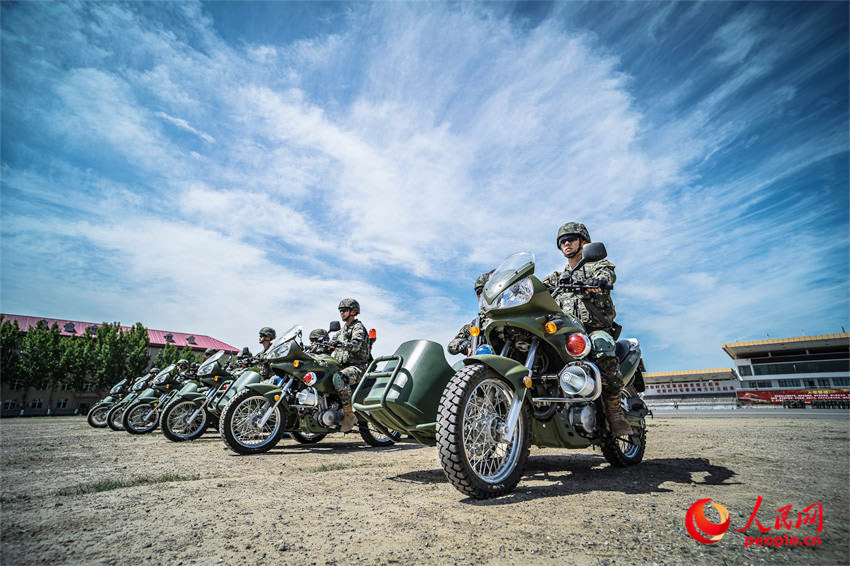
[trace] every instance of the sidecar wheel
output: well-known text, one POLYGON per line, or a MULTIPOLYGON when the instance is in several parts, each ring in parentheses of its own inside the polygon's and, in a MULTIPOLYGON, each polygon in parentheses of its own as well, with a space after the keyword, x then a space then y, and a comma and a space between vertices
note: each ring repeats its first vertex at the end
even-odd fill
POLYGON ((193 440, 201 436, 206 430, 209 425, 206 410, 201 410, 191 422, 186 421, 199 407, 194 401, 185 400, 170 403, 163 412, 161 419, 161 431, 166 438, 174 442, 193 440))
POLYGON ((159 423, 159 416, 158 412, 151 403, 140 401, 132 404, 125 410, 122 419, 122 424, 125 430, 131 434, 144 434, 153 431, 159 423), (153 409, 153 414, 146 418, 146 417, 153 409))
POLYGON ((249 389, 245 389, 233 397, 225 408, 221 417, 220 432, 225 443, 236 453, 246 455, 264 453, 277 445, 283 435, 284 429, 283 414, 278 406, 261 429, 256 427, 255 422, 262 417, 268 406, 268 400, 263 396, 249 389))
POLYGON ((103 428, 107 427, 107 423, 106 419, 110 409, 110 406, 106 405, 95 405, 89 412, 87 416, 87 421, 89 425, 95 428, 103 428))
POLYGON ((326 434, 319 434, 303 433, 298 431, 294 431, 289 433, 295 441, 299 443, 307 445, 315 444, 325 438, 326 434))
POLYGON ((109 428, 115 431, 121 431, 125 429, 122 424, 123 414, 126 407, 116 405, 109 410, 106 418, 106 422, 109 428))
MULTIPOLYGON (((612 437, 607 429, 600 446, 604 457, 613 467, 624 467, 636 465, 642 461, 645 452, 646 442, 646 427, 645 423, 639 426, 633 425, 631 435, 619 437, 612 437)), ((639 396, 633 385, 624 388, 621 398, 625 411, 626 399, 639 396)))
POLYGON ((394 431, 388 431, 389 435, 377 428, 368 421, 358 416, 358 424, 360 435, 366 443, 373 447, 385 447, 390 446, 400 439, 401 433, 394 431))
POLYGON ((452 377, 442 395, 438 411, 436 431, 440 462, 449 481, 458 491, 477 499, 497 497, 513 491, 519 481, 528 458, 530 437, 529 419, 527 405, 522 408, 513 436, 507 441, 501 439, 498 431, 507 418, 515 393, 513 387, 488 366, 476 364, 463 368, 452 377))

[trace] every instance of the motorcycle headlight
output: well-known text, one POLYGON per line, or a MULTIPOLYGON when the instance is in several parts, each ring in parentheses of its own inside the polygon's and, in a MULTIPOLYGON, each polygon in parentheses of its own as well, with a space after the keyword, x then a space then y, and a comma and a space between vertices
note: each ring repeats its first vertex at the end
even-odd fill
POLYGON ((531 299, 534 293, 533 288, 533 284, 529 278, 525 278, 515 283, 505 290, 500 295, 490 308, 492 309, 504 309, 519 306, 528 303, 531 299))
POLYGON ((198 368, 197 373, 198 376, 205 376, 210 374, 214 371, 213 370, 215 364, 211 364, 205 364, 198 368))
POLYGON ((291 347, 292 341, 287 341, 270 351, 266 356, 267 359, 276 359, 284 357, 289 353, 291 347))
POLYGON ((155 379, 154 383, 159 385, 164 383, 168 377, 168 375, 167 374, 159 376, 155 379))
POLYGON ((135 391, 140 391, 144 389, 145 387, 145 383, 139 383, 135 385, 134 384, 133 389, 135 391))
POLYGON ((120 387, 119 386, 115 386, 110 390, 110 394, 116 394, 120 391, 120 387))

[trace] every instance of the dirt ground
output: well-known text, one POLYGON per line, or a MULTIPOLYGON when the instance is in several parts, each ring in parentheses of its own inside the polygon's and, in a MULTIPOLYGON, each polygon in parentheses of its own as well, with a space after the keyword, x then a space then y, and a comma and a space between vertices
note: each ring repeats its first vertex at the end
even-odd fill
MULTIPOLYGON (((332 435, 311 448, 287 439, 265 456, 238 456, 226 449, 215 432, 191 443, 171 443, 158 432, 142 436, 89 427, 82 416, 1 420, 0 561, 4 564, 378 564, 706 564, 847 564, 850 541, 850 442, 846 415, 828 419, 788 418, 650 418, 644 463, 628 469, 612 469, 597 450, 571 451, 533 448, 526 472, 515 493, 484 502, 467 499, 446 482, 434 449, 404 442, 388 449, 369 448, 355 435, 332 435), (696 543, 685 531, 685 512, 697 499, 710 498, 730 510, 731 528, 717 544, 696 543), (759 536, 755 523, 743 534, 759 495, 764 499, 756 517, 773 535, 820 536, 821 546, 745 547, 745 536, 759 536), (811 524, 776 530, 777 510, 791 504, 791 520, 812 503, 823 504, 823 530, 811 524)), ((719 520, 709 506, 708 520, 719 520)))

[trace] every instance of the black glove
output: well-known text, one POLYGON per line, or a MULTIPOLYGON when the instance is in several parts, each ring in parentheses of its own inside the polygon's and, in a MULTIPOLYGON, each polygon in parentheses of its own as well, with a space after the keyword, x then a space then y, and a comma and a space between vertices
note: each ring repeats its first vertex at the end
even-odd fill
POLYGON ((585 288, 599 288, 604 290, 608 290, 612 288, 611 284, 605 279, 599 278, 592 278, 582 282, 585 288))

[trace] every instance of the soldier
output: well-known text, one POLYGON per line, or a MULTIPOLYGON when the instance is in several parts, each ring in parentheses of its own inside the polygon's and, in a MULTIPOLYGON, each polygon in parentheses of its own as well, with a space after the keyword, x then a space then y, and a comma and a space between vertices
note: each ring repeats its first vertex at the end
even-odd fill
POLYGON ((176 364, 178 372, 178 379, 181 380, 186 377, 190 367, 188 360, 184 359, 180 359, 176 364))
POLYGON ((262 353, 266 352, 269 348, 272 342, 276 337, 276 333, 274 329, 270 327, 262 327, 259 332, 259 342, 263 348, 262 353))
MULTIPOLYGON (((616 313, 610 293, 611 288, 616 280, 615 266, 607 260, 584 263, 579 269, 575 269, 582 256, 582 246, 591 241, 587 228, 582 223, 570 222, 559 227, 556 238, 557 246, 569 261, 563 272, 556 271, 543 280, 562 310, 582 321, 587 332, 603 331, 616 338, 619 334, 620 327, 614 320, 616 313), (586 286, 584 292, 566 288, 561 283, 572 283, 583 282, 586 286)), ((631 428, 623 413, 621 402, 623 382, 616 356, 613 351, 594 360, 602 375, 604 400, 608 422, 614 436, 630 435, 631 428)))
POLYGON ((334 376, 333 383, 338 392, 343 406, 344 418, 340 427, 341 432, 350 432, 357 424, 357 419, 353 412, 351 395, 352 389, 359 381, 368 366, 370 359, 370 344, 368 331, 363 324, 356 318, 360 311, 360 305, 355 299, 346 298, 339 302, 338 310, 344 324, 335 341, 333 355, 340 363, 342 369, 334 376))
MULTIPOLYGON (((452 354, 461 354, 472 355, 471 348, 471 336, 469 331, 473 323, 468 323, 463 326, 456 336, 447 347, 448 351, 452 354)), ((479 276, 475 282, 474 288, 477 298, 480 298, 484 287, 492 272, 487 272, 479 276)))
POLYGON ((204 360, 208 359, 210 357, 218 351, 214 348, 210 347, 205 350, 204 355, 204 360))
POLYGON ((320 328, 310 332, 309 336, 310 344, 305 349, 306 352, 314 354, 326 354, 330 353, 332 349, 328 343, 328 332, 320 328))

